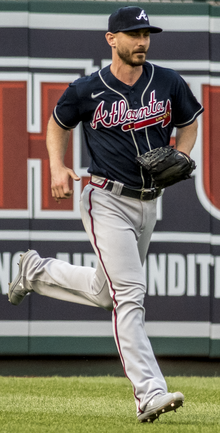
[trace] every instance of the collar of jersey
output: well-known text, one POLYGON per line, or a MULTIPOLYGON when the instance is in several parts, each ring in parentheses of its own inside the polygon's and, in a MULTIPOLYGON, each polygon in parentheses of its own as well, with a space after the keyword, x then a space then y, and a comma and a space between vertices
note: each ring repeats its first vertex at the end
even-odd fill
POLYGON ((119 92, 122 92, 124 88, 124 90, 132 90, 133 88, 141 86, 146 87, 146 82, 150 79, 151 73, 152 68, 150 63, 146 62, 143 66, 143 71, 141 75, 134 85, 130 86, 124 83, 118 79, 112 74, 110 69, 110 65, 109 65, 101 70, 101 74, 106 83, 112 88, 119 92))

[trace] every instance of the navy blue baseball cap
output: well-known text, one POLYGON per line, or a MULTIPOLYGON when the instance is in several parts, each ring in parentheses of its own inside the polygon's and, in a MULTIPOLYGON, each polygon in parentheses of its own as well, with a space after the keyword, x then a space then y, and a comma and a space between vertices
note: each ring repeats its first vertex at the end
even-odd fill
POLYGON ((132 30, 145 29, 150 30, 148 31, 152 33, 156 33, 163 32, 161 28, 150 25, 149 19, 145 11, 139 7, 133 6, 128 6, 120 8, 110 15, 108 23, 108 31, 112 33, 131 31, 132 30))

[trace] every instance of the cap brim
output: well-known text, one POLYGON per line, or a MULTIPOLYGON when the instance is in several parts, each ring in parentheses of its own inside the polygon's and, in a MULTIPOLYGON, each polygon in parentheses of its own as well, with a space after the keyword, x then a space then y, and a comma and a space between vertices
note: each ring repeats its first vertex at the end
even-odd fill
POLYGON ((164 30, 158 27, 152 26, 150 26, 152 25, 148 26, 143 25, 143 26, 139 24, 139 25, 128 27, 130 28, 121 29, 114 32, 114 33, 121 32, 125 32, 134 30, 145 29, 149 31, 151 33, 159 33, 163 31, 164 30))

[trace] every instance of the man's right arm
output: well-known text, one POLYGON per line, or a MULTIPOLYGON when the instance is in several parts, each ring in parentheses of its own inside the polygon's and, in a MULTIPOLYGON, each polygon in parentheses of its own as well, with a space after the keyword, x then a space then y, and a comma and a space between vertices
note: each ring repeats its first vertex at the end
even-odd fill
POLYGON ((52 197, 59 203, 61 199, 71 198, 73 192, 70 188, 69 183, 70 178, 77 181, 81 179, 76 174, 72 169, 66 167, 64 163, 64 159, 68 144, 70 134, 70 130, 66 130, 62 128, 57 124, 52 115, 48 123, 46 143, 47 148, 49 156, 50 163, 51 179, 51 187, 52 197))

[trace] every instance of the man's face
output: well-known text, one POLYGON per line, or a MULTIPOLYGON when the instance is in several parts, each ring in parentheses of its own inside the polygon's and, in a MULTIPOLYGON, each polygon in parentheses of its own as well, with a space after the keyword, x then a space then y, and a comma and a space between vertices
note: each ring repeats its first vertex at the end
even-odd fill
POLYGON ((120 32, 115 34, 116 40, 116 51, 121 60, 125 63, 133 67, 145 64, 147 52, 149 48, 150 42, 150 32, 144 28, 139 30, 135 30, 126 32, 120 32))

